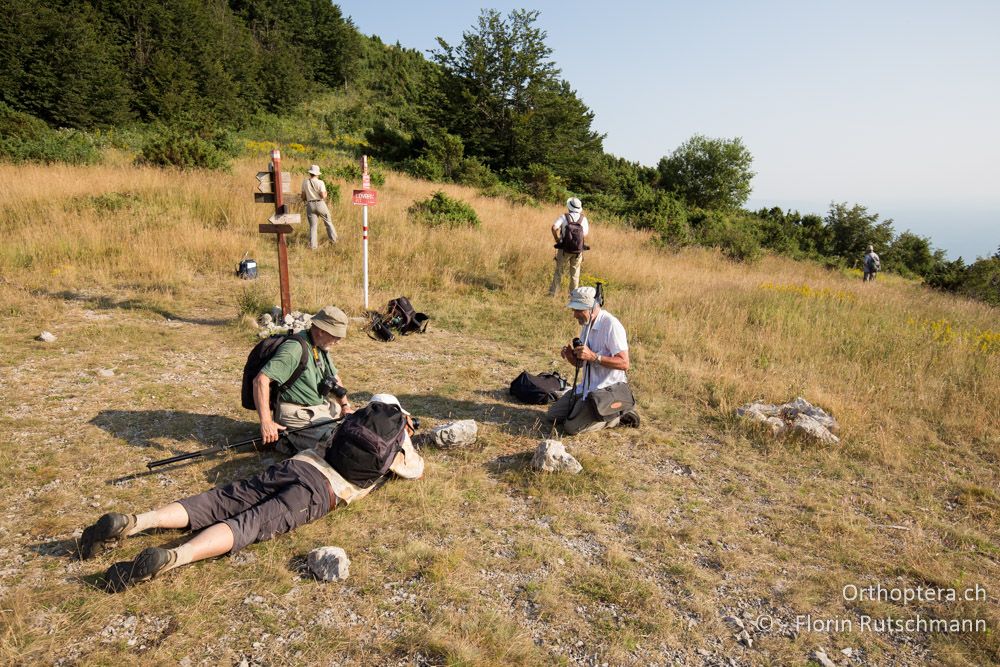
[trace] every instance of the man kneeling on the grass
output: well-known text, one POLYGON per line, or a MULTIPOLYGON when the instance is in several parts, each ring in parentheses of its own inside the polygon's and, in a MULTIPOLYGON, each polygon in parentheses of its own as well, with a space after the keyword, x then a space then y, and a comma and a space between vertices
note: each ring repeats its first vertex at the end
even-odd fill
POLYGON ((91 558, 123 538, 154 528, 178 528, 201 532, 175 549, 146 548, 133 561, 117 562, 105 574, 105 587, 111 592, 117 592, 174 568, 200 560, 235 552, 252 543, 264 541, 322 517, 339 504, 347 505, 369 494, 389 472, 406 479, 417 479, 423 475, 424 462, 410 440, 415 426, 409 414, 390 393, 374 395, 366 408, 348 416, 326 447, 306 450, 248 479, 237 481, 138 515, 108 513, 84 530, 80 542, 81 559, 91 558))

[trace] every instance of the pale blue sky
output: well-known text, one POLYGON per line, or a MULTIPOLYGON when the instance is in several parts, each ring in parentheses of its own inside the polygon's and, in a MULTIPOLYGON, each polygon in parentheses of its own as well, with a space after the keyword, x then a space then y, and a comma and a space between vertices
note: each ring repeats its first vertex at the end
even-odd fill
POLYGON ((996 252, 1000 237, 1000 0, 977 2, 852 2, 597 2, 593 0, 473 3, 456 0, 363 2, 350 0, 338 3, 363 33, 425 52, 435 47, 438 35, 454 45, 475 24, 481 8, 541 10, 537 25, 548 32, 547 42, 562 73, 596 115, 594 129, 606 134, 605 151, 651 166, 693 134, 742 139, 755 158, 751 208, 775 205, 823 214, 831 201, 858 203, 894 220, 897 232, 908 229, 932 239, 933 245, 970 260, 996 252))

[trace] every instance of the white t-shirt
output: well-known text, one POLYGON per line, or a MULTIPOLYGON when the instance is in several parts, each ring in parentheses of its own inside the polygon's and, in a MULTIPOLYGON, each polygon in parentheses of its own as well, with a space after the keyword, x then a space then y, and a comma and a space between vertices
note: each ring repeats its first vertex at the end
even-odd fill
MULTIPOLYGON (((602 309, 595 318, 586 345, 594 352, 604 357, 610 357, 628 349, 626 332, 623 326, 617 318, 602 309)), ((584 397, 593 389, 598 389, 621 382, 627 382, 627 376, 623 370, 607 368, 594 362, 589 363, 583 372, 584 380, 578 387, 578 393, 582 393, 584 397)), ((580 335, 581 341, 585 338, 587 326, 583 326, 580 335)))
POLYGON ((569 215, 574 222, 579 222, 582 227, 583 233, 585 237, 589 234, 589 223, 586 217, 581 214, 583 213, 567 213, 560 216, 552 225, 552 230, 558 232, 561 238, 562 230, 566 223, 566 215, 569 215))

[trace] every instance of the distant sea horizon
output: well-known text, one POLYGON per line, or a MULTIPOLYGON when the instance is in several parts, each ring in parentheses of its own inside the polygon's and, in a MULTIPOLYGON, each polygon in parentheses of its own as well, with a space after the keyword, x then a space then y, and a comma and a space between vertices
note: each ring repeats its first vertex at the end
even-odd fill
MULTIPOLYGON (((908 230, 917 235, 929 238, 934 249, 945 249, 949 261, 961 257, 968 265, 980 257, 990 257, 996 253, 1000 244, 1000 209, 948 207, 942 204, 924 206, 883 204, 848 201, 848 204, 861 203, 871 213, 878 213, 880 221, 891 218, 895 235, 908 230)), ((771 199, 764 197, 751 197, 744 207, 751 211, 777 206, 785 210, 795 210, 804 215, 810 213, 825 216, 829 209, 830 201, 822 202, 806 200, 771 199)))

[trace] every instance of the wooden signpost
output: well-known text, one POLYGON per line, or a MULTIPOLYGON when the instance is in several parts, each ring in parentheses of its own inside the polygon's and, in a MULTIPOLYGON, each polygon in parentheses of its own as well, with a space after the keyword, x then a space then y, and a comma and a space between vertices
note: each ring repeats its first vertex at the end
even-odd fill
POLYGON ((276 233, 278 256, 281 308, 283 316, 291 313, 289 278, 287 258, 287 246, 285 235, 293 230, 292 225, 299 223, 301 219, 300 214, 287 213, 287 205, 300 200, 300 196, 291 194, 291 174, 282 173, 280 151, 276 149, 271 152, 271 162, 269 170, 257 173, 257 187, 254 196, 254 203, 274 203, 275 212, 268 220, 268 224, 259 224, 259 233, 276 233))
POLYGON ((362 180, 362 190, 353 190, 352 199, 352 204, 363 206, 363 299, 364 309, 368 310, 368 233, 369 229, 368 218, 368 207, 377 204, 377 192, 370 188, 370 177, 368 166, 367 156, 362 156, 361 160, 362 180))

